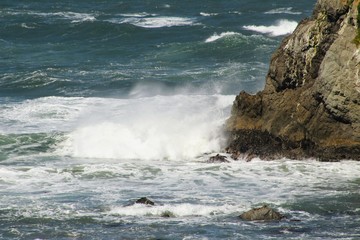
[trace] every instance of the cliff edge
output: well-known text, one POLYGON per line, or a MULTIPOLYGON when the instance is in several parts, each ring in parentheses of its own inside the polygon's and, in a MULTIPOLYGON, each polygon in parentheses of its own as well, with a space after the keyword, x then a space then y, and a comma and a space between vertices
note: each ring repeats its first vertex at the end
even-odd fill
POLYGON ((264 90, 253 96, 243 91, 237 96, 234 102, 231 115, 226 124, 229 135, 228 151, 236 157, 242 154, 249 157, 256 156, 265 159, 284 157, 295 159, 309 158, 313 157, 325 161, 348 159, 360 160, 360 47, 356 39, 360 33, 360 19, 358 15, 360 0, 318 0, 313 13, 311 17, 300 22, 293 34, 285 38, 272 57, 264 90))

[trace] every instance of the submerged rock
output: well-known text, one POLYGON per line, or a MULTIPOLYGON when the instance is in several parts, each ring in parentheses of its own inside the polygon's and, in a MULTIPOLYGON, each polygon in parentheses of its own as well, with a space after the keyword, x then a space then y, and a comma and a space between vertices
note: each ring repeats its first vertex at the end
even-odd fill
POLYGON ((167 218, 171 218, 176 216, 172 213, 173 212, 166 210, 168 211, 165 211, 161 213, 161 217, 167 218))
POLYGON ((251 221, 263 221, 280 220, 284 218, 284 216, 280 214, 280 213, 265 205, 263 207, 257 208, 252 209, 240 215, 239 217, 244 220, 251 221))
POLYGON ((155 205, 155 203, 147 198, 148 197, 142 197, 134 202, 137 204, 138 204, 153 205, 151 206, 155 205))
POLYGON ((229 162, 226 157, 227 156, 225 156, 218 154, 217 155, 210 157, 207 162, 210 163, 225 163, 229 162))
POLYGON ((360 160, 360 47, 354 43, 355 36, 360 35, 360 23, 358 15, 360 1, 326 0, 318 0, 312 16, 300 22, 294 33, 285 38, 277 51, 273 54, 267 76, 264 90, 254 95, 242 92, 237 96, 234 102, 231 115, 227 122, 227 129, 230 134, 228 146, 228 152, 236 158, 240 153, 251 157, 255 156, 265 159, 274 159, 284 157, 295 159, 310 158, 316 158, 323 161, 331 161, 345 159, 360 160))

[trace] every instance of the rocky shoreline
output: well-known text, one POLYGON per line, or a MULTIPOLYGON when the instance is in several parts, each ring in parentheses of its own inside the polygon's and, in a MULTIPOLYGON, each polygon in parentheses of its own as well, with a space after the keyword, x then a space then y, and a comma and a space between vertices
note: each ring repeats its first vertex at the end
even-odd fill
POLYGON ((264 90, 254 95, 242 92, 237 96, 234 102, 231 115, 226 124, 226 129, 229 135, 229 139, 227 151, 236 157, 241 155, 248 158, 257 157, 264 159, 274 159, 284 157, 293 159, 314 158, 323 161, 335 161, 345 159, 360 160, 360 49, 355 40, 360 31, 359 0, 346 1, 342 0, 318 0, 313 13, 311 17, 300 22, 294 33, 285 38, 272 57, 264 90))
MULTIPOLYGON (((275 210, 271 208, 266 205, 261 206, 263 207, 253 208, 243 213, 237 217, 241 218, 240 219, 248 221, 279 221, 286 218, 285 216, 275 210)), ((142 204, 151 207, 155 205, 155 203, 151 200, 146 197, 142 197, 138 199, 131 205, 138 204, 142 204)), ((171 211, 167 210, 165 210, 165 211, 161 213, 161 217, 167 218, 171 218, 176 217, 171 211)))

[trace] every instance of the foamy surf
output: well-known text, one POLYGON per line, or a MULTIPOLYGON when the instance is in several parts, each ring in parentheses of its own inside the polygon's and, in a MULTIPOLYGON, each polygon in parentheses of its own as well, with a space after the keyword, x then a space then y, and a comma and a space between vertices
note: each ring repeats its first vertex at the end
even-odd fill
POLYGON ((241 208, 238 206, 230 205, 226 205, 228 204, 217 206, 206 205, 196 204, 185 203, 181 204, 171 204, 157 205, 149 207, 149 206, 141 204, 135 204, 130 206, 120 207, 112 207, 108 214, 114 215, 127 216, 145 216, 149 217, 153 216, 158 217, 166 216, 173 217, 197 217, 201 216, 208 217, 212 217, 220 215, 224 215, 238 212, 241 208))
POLYGON ((84 122, 79 123, 79 127, 67 135, 68 139, 59 145, 59 152, 64 155, 69 155, 74 157, 89 158, 130 159, 169 159, 173 160, 186 159, 193 159, 205 153, 220 151, 223 146, 224 140, 221 129, 225 119, 229 116, 229 112, 234 96, 209 95, 177 95, 173 96, 160 96, 136 99, 118 100, 111 100, 116 103, 117 108, 107 106, 106 100, 88 112, 89 116, 83 116, 84 122))
POLYGON ((294 31, 297 26, 297 22, 284 19, 283 20, 279 20, 276 24, 268 26, 262 25, 247 25, 243 27, 244 29, 270 35, 271 36, 279 36, 283 35, 290 34, 294 31))
POLYGON ((67 98, 61 97, 45 97, 17 103, 11 103, 0 107, 0 115, 2 116, 3 124, 0 128, 0 132, 8 134, 11 133, 19 134, 24 133, 33 133, 57 131, 68 131, 73 128, 76 121, 89 104, 88 99, 84 98, 71 97, 67 98))

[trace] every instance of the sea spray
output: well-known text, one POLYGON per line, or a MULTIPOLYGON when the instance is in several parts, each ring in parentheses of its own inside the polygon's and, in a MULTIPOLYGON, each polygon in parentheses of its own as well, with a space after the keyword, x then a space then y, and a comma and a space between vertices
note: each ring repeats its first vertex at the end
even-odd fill
POLYGON ((110 100, 121 103, 116 108, 109 106, 106 101, 90 110, 76 129, 68 134, 67 140, 59 145, 61 153, 75 157, 90 158, 135 159, 193 159, 205 153, 220 151, 224 146, 224 139, 221 128, 228 114, 234 96, 209 95, 177 95, 173 96, 160 96, 132 99, 110 100))
POLYGON ((229 116, 230 106, 236 95, 243 90, 254 93, 263 89, 271 55, 280 43, 281 37, 274 37, 270 34, 246 30, 242 26, 275 26, 279 18, 297 22, 311 14, 315 0, 296 1, 292 0, 264 1, 259 4, 252 1, 177 1, 147 1, 133 0, 111 1, 25 1, 1 1, 0 48, 1 52, 0 99, 0 239, 261 239, 359 239, 359 213, 360 162, 321 163, 314 161, 279 160, 268 162, 254 160, 250 162, 229 160, 229 163, 206 163, 209 153, 197 158, 181 159, 187 149, 184 140, 174 141, 175 136, 189 136, 186 141, 194 141, 202 136, 211 140, 206 144, 217 143, 204 150, 199 148, 195 152, 218 148, 220 128, 229 116), (164 144, 178 151, 179 160, 160 159, 148 160, 120 159, 122 154, 115 152, 119 129, 126 131, 140 141, 151 127, 156 134, 147 138, 168 135, 164 144), (243 211, 266 204, 301 222, 284 221, 272 224, 242 222, 238 217, 243 211), (105 141, 115 148, 109 149, 110 158, 88 158, 100 153, 106 142, 90 144, 74 157, 76 148, 101 138, 107 132, 113 132, 105 141), (144 195, 157 203, 154 207, 127 205, 144 195), (221 36, 216 41, 205 43, 206 38, 221 36), (224 36, 228 31, 239 34, 224 36), (179 109, 181 114, 171 114, 179 109), (161 86, 153 90, 153 84, 161 86), (167 214, 175 217, 164 218, 167 214))

